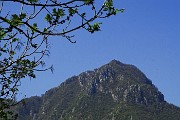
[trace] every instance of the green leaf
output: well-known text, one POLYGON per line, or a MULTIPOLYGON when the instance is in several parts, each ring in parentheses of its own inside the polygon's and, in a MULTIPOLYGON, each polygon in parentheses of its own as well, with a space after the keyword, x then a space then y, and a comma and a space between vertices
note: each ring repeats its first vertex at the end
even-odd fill
POLYGON ((94 0, 83 0, 85 4, 89 5, 92 4, 93 4, 94 0))
POLYGON ((31 3, 35 3, 39 1, 40 0, 26 0, 31 3))
POLYGON ((36 32, 38 30, 37 25, 37 23, 34 23, 32 26, 31 30, 32 32, 36 32))
POLYGON ((75 14, 78 10, 77 8, 75 9, 70 8, 68 9, 69 13, 70 17, 71 16, 75 14))
POLYGON ((37 23, 34 23, 33 26, 33 28, 37 28, 37 23))
POLYGON ((32 44, 30 45, 34 48, 37 48, 37 44, 32 44))
POLYGON ((26 13, 21 13, 20 15, 20 19, 24 19, 26 17, 26 13))
POLYGON ((13 14, 11 17, 11 19, 10 24, 14 26, 18 26, 23 24, 22 19, 24 16, 25 15, 18 16, 17 14, 13 14), (22 18, 21 19, 21 17, 22 17, 22 18))
POLYGON ((0 40, 4 38, 6 36, 6 32, 5 34, 4 29, 0 29, 0 40))
POLYGON ((47 28, 44 28, 43 32, 47 32, 47 28))
POLYGON ((88 30, 89 32, 94 33, 96 31, 100 31, 100 24, 103 24, 101 23, 94 23, 93 25, 89 25, 88 30))
POLYGON ((58 13, 56 12, 56 8, 53 8, 53 14, 54 14, 58 13))
POLYGON ((58 12, 57 10, 58 15, 62 17, 65 16, 64 10, 63 9, 59 9, 58 7, 58 12))
POLYGON ((13 37, 12 42, 15 42, 19 40, 18 38, 14 38, 13 37))
POLYGON ((108 8, 113 6, 113 0, 105 0, 107 1, 103 4, 107 7, 108 7, 108 8))
POLYGON ((125 10, 125 8, 123 8, 117 11, 121 12, 124 12, 125 10))
POLYGON ((83 17, 85 17, 86 13, 85 12, 80 15, 83 17))
POLYGON ((45 18, 45 20, 51 24, 52 22, 52 18, 50 14, 47 14, 45 18))
POLYGON ((11 50, 9 53, 9 54, 14 55, 16 54, 15 51, 11 50))
POLYGON ((100 29, 100 24, 103 24, 101 23, 94 23, 93 27, 94 31, 99 31, 100 29))
POLYGON ((19 16, 16 14, 12 14, 12 18, 11 19, 15 20, 19 19, 19 16))
POLYGON ((53 16, 61 17, 65 16, 65 13, 63 9, 59 9, 59 7, 57 11, 55 7, 53 10, 53 16))

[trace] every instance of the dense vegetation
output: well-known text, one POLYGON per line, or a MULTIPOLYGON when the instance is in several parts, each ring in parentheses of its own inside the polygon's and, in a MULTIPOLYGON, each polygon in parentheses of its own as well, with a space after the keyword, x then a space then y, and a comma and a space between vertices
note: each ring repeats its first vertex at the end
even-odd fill
POLYGON ((25 100, 25 104, 22 104, 17 107, 16 110, 19 114, 19 120, 26 120, 24 119, 35 120, 145 120, 178 120, 180 117, 180 108, 166 102, 163 95, 142 72, 132 65, 127 65, 115 60, 114 60, 109 63, 93 71, 89 71, 79 74, 81 75, 71 77, 59 86, 48 91, 44 95, 40 97, 32 97, 25 100))

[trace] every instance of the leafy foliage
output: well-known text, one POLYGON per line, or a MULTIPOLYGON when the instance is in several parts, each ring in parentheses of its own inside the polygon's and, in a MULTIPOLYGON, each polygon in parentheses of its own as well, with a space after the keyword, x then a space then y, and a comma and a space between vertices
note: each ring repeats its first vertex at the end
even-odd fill
POLYGON ((13 119, 8 111, 15 103, 15 97, 18 91, 18 87, 22 79, 27 77, 32 78, 36 78, 36 72, 49 70, 53 71, 53 67, 45 68, 43 67, 45 63, 43 60, 44 57, 49 55, 49 36, 59 36, 68 40, 69 42, 73 43, 77 42, 72 40, 74 36, 73 32, 80 29, 83 29, 91 33, 93 33, 100 30, 100 26, 102 23, 98 20, 102 18, 107 18, 115 14, 119 11, 123 13, 124 9, 116 9, 113 4, 113 0, 105 0, 101 5, 94 0, 71 0, 67 1, 55 0, 48 0, 44 1, 38 0, 1 0, 0 3, 0 88, 1 86, 0 98, 2 98, 0 102, 0 114, 3 119, 13 119), (14 9, 6 9, 9 8, 4 6, 8 4, 14 5, 14 9), (20 12, 16 12, 15 8, 19 9, 20 12), (19 6, 21 6, 20 8, 16 8, 19 6), (12 102, 7 102, 9 100, 12 102))

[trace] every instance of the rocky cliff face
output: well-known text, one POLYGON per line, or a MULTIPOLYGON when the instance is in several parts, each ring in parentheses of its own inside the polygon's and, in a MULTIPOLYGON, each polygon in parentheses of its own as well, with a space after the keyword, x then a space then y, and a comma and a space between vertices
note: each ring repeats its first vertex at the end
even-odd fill
POLYGON ((172 105, 169 105, 164 99, 163 95, 152 83, 139 69, 132 65, 127 65, 113 59, 111 62, 93 71, 89 71, 82 73, 78 76, 74 76, 68 79, 59 86, 48 91, 41 97, 33 97, 26 100, 26 104, 32 104, 28 106, 19 105, 18 110, 20 114, 19 118, 20 120, 26 118, 26 119, 45 120, 54 120, 52 119, 61 120, 71 119, 74 120, 82 120, 86 119, 93 120, 102 119, 107 120, 111 119, 114 120, 125 119, 129 119, 133 118, 138 120, 146 118, 150 120, 157 118, 163 118, 167 119, 166 112, 172 116, 179 119, 180 117, 180 109, 172 105), (139 113, 144 112, 143 115, 139 113), (146 110, 146 112, 143 111, 146 110))
POLYGON ((97 93, 98 92, 105 94, 111 94, 112 97, 115 102, 118 102, 123 101, 129 103, 130 103, 151 104, 155 102, 162 102, 164 101, 164 97, 146 76, 139 70, 134 66, 132 65, 125 65, 118 61, 114 60, 109 63, 94 71, 88 71, 79 75, 77 79, 79 82, 80 87, 81 85, 81 91, 86 91, 88 95, 92 95, 97 93))

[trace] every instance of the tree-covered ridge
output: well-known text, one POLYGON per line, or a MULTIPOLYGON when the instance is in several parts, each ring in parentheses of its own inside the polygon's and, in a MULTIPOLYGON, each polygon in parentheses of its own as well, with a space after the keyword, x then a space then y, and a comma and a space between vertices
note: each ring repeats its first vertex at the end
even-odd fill
POLYGON ((114 60, 109 63, 93 71, 89 71, 82 73, 78 76, 74 76, 68 79, 59 86, 48 91, 44 95, 40 97, 32 97, 25 100, 25 105, 21 104, 17 109, 17 112, 19 112, 19 120, 29 119, 44 120, 71 120, 111 120, 145 120, 143 119, 151 120, 178 120, 180 117, 180 108, 166 102, 163 95, 152 83, 139 69, 132 65, 127 65, 115 60, 114 60))

